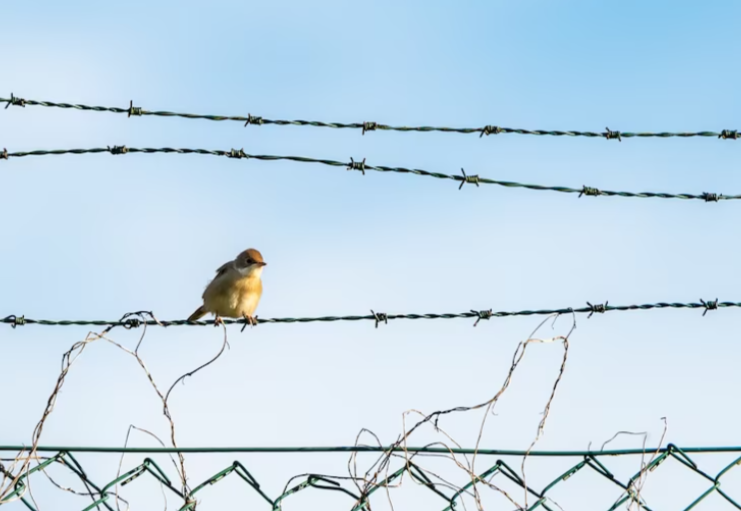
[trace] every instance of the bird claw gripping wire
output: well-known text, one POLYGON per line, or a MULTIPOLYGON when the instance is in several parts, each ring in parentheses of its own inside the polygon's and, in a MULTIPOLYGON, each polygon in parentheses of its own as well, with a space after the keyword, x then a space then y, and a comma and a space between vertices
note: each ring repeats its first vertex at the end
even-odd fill
POLYGON ((703 318, 709 310, 717 310, 718 308, 718 299, 716 298, 715 300, 711 300, 707 301, 700 299, 700 301, 705 308, 705 310, 703 313, 703 318))
POLYGON ((345 170, 357 170, 361 171, 364 176, 365 174, 365 166, 366 158, 363 158, 363 160, 359 162, 354 161, 354 160, 351 156, 351 161, 348 165, 347 163, 347 169, 345 170))
POLYGON ((459 187, 460 191, 462 187, 465 183, 470 183, 475 184, 478 188, 479 186, 479 176, 477 175, 466 175, 466 174, 463 168, 461 168, 462 175, 463 176, 458 178, 462 181, 459 187))
POLYGON ((487 125, 481 129, 480 139, 481 138, 485 135, 496 134, 494 135, 499 134, 502 132, 502 128, 498 126, 488 125, 487 125))
POLYGON ((479 321, 484 320, 490 320, 493 315, 492 309, 488 309, 490 310, 484 310, 480 311, 472 310, 470 311, 474 314, 477 315, 477 319, 473 325, 475 328, 479 322, 479 321))
POLYGON ((108 151, 113 155, 125 154, 128 153, 128 148, 124 145, 122 146, 112 146, 114 147, 107 146, 108 151))
POLYGON ((606 309, 609 303, 607 300, 604 304, 594 304, 594 305, 589 302, 586 302, 590 309, 590 312, 587 318, 591 318, 593 314, 597 313, 601 313, 602 314, 606 312, 606 309))
POLYGON ((718 136, 719 139, 730 139, 735 140, 739 138, 739 135, 737 130, 729 130, 723 129, 719 135, 718 136))
POLYGON ((1 154, 0 152, 0 159, 3 159, 8 160, 9 158, 8 151, 7 153, 7 148, 4 148, 2 152, 1 154))
POLYGON ((141 116, 142 114, 142 108, 140 107, 134 107, 133 104, 133 100, 130 100, 130 105, 128 111, 128 117, 130 118, 132 115, 137 116, 141 116))
POLYGON ((240 159, 243 158, 247 158, 246 154, 243 150, 243 148, 239 150, 233 149, 231 149, 231 151, 227 153, 225 153, 227 157, 232 158, 240 159))
POLYGON ((252 116, 252 115, 248 113, 247 119, 244 126, 245 127, 252 124, 261 125, 263 124, 263 118, 259 116, 252 116))
POLYGON ((10 315, 3 319, 4 324, 5 323, 9 323, 12 327, 14 329, 18 326, 22 326, 26 324, 25 317, 23 316, 10 315))
POLYGON ((375 320, 375 328, 378 328, 378 326, 380 322, 384 322, 384 324, 388 324, 388 317, 386 313, 385 313, 380 312, 378 313, 374 312, 371 308, 371 312, 375 320))
POLYGON ((258 323, 258 316, 252 316, 244 315, 243 318, 245 322, 241 330, 240 329, 240 333, 244 332, 245 329, 248 324, 252 327, 256 326, 258 323))
POLYGON ((722 199, 723 195, 714 193, 703 192, 701 196, 706 202, 717 202, 722 199))
POLYGON ((582 197, 582 195, 591 196, 597 196, 601 195, 601 191, 598 189, 593 187, 589 187, 585 185, 584 185, 578 197, 582 197))
POLYGON ((621 132, 619 131, 613 131, 606 127, 606 132, 602 135, 608 140, 613 139, 617 139, 620 143, 621 141, 621 132))
POLYGON ((25 99, 16 97, 11 92, 11 98, 7 102, 5 109, 12 105, 15 106, 20 106, 25 108, 26 104, 26 100, 25 99))
POLYGON ((375 122, 364 122, 363 125, 362 131, 362 135, 363 135, 368 131, 375 131, 377 128, 377 123, 375 122))

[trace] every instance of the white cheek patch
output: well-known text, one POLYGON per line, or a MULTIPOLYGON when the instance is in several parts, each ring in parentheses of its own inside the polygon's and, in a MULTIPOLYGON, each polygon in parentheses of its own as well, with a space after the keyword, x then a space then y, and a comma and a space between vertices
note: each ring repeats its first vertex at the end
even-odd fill
POLYGON ((251 277, 260 278, 263 268, 262 266, 255 266, 253 265, 245 268, 241 268, 238 270, 240 274, 246 277, 251 277))

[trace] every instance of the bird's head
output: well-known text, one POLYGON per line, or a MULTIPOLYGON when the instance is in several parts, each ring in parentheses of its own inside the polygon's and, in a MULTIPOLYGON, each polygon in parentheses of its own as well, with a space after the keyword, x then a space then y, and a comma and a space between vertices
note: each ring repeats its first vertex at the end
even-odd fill
POLYGON ((246 276, 253 276, 258 277, 261 275, 263 267, 267 264, 258 250, 250 248, 240 253, 235 260, 235 266, 240 273, 246 276))

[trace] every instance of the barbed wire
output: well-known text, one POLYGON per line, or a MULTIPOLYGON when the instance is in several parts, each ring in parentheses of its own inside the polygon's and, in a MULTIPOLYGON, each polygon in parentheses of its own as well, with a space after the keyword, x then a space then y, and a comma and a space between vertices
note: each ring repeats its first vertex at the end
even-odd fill
MULTIPOLYGON (((741 308, 741 302, 736 302, 700 299, 700 302, 662 302, 628 305, 613 305, 587 302, 587 306, 578 308, 543 309, 514 311, 472 310, 460 313, 397 314, 374 312, 368 315, 323 316, 311 317, 256 318, 257 324, 280 323, 298 323, 356 321, 374 321, 377 328, 380 323, 385 323, 391 320, 471 319, 476 318, 475 326, 482 320, 505 317, 571 314, 588 314, 588 318, 597 313, 663 309, 704 309, 703 316, 709 311, 724 308, 741 308)), ((0 319, 0 323, 8 324, 13 327, 28 325, 59 326, 115 326, 129 328, 137 328, 141 326, 206 326, 215 324, 215 320, 201 320, 197 321, 177 320, 140 319, 135 317, 119 320, 54 320, 26 318, 25 316, 10 315, 0 319)), ((230 319, 224 318, 223 323, 229 325, 236 324, 245 325, 245 319, 230 319)), ((151 311, 145 313, 151 315, 151 311)))
POLYGON ((466 174, 465 170, 461 168, 461 175, 446 174, 419 169, 366 164, 366 159, 358 160, 350 157, 350 162, 297 156, 261 155, 246 154, 242 149, 231 149, 230 151, 186 148, 131 148, 124 145, 101 148, 44 150, 22 151, 9 153, 5 148, 0 155, 0 159, 6 159, 31 156, 65 155, 72 154, 77 155, 107 153, 118 155, 133 153, 154 154, 158 153, 171 154, 195 154, 217 156, 224 156, 235 159, 254 159, 264 161, 290 161, 304 163, 315 163, 335 167, 344 167, 348 170, 358 171, 365 175, 366 170, 407 174, 459 181, 459 190, 466 184, 490 184, 504 187, 575 194, 579 196, 602 196, 632 198, 650 198, 696 200, 702 200, 706 202, 716 202, 724 200, 741 200, 741 194, 732 195, 704 192, 700 194, 681 193, 610 191, 584 185, 580 188, 573 188, 562 186, 549 186, 491 179, 474 175, 466 174))
MULTIPOLYGON (((550 497, 555 488, 567 484, 573 488, 574 475, 583 471, 598 474, 622 490, 611 510, 636 499, 634 484, 646 471, 653 471, 670 458, 686 471, 702 477, 708 485, 686 509, 690 509, 714 493, 741 510, 741 502, 734 500, 722 486, 722 479, 735 467, 741 465, 741 456, 726 465, 714 475, 702 469, 690 456, 692 450, 697 453, 737 452, 739 447, 701 448, 682 448, 671 443, 653 451, 659 453, 656 458, 627 480, 623 480, 607 467, 614 457, 635 454, 645 454, 651 450, 567 452, 549 454, 555 457, 573 456, 583 458, 565 471, 559 470, 558 475, 538 490, 527 484, 513 464, 498 459, 472 481, 451 488, 433 473, 411 460, 392 472, 366 492, 358 493, 346 488, 348 480, 354 478, 310 473, 290 479, 283 492, 274 497, 269 496, 265 485, 261 485, 255 474, 239 461, 235 461, 196 486, 187 495, 174 485, 163 468, 153 459, 147 458, 131 469, 103 485, 92 483, 90 473, 70 450, 61 450, 54 455, 42 460, 20 478, 13 492, 4 498, 6 502, 18 497, 31 510, 39 509, 23 495, 32 476, 52 466, 63 466, 85 486, 88 492, 75 494, 93 499, 86 510, 101 506, 111 511, 115 509, 110 503, 115 499, 124 500, 111 490, 119 484, 128 485, 143 476, 151 478, 176 498, 185 502, 178 510, 183 511, 195 508, 199 491, 216 484, 231 474, 236 474, 245 484, 245 488, 266 503, 264 509, 280 509, 283 500, 307 489, 324 490, 345 494, 354 511, 373 509, 371 503, 377 490, 383 488, 394 488, 392 484, 406 475, 443 500, 446 505, 442 511, 457 509, 464 496, 472 496, 471 489, 479 485, 487 486, 492 477, 498 476, 536 498, 528 510, 541 506, 550 511, 556 510, 550 497), (297 484, 290 484, 296 478, 302 480, 297 484)), ((535 452, 511 452, 508 456, 529 457, 536 456, 535 452)), ((637 503, 644 509, 650 509, 641 498, 637 503)))
POLYGON ((739 138, 738 130, 723 129, 719 132, 713 131, 683 132, 629 132, 615 131, 608 128, 603 132, 568 130, 535 130, 488 125, 475 128, 464 128, 421 126, 393 126, 372 121, 347 123, 298 120, 275 120, 249 114, 245 116, 228 116, 204 114, 181 113, 166 111, 150 111, 133 105, 131 100, 128 108, 122 108, 32 100, 16 97, 11 93, 11 98, 0 98, 0 103, 6 103, 6 109, 10 106, 40 106, 44 107, 124 114, 128 117, 139 116, 175 117, 187 119, 198 119, 214 121, 233 121, 243 123, 245 127, 249 125, 266 125, 316 127, 340 129, 360 129, 363 135, 367 132, 376 130, 402 132, 433 132, 467 134, 479 134, 480 138, 486 135, 511 134, 565 137, 579 137, 613 139, 620 141, 624 138, 672 138, 711 137, 727 140, 735 140, 739 138))

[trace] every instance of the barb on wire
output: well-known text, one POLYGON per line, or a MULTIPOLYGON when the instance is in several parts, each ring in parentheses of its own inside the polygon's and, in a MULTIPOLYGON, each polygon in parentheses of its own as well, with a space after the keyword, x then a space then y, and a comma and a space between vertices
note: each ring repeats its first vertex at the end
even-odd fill
POLYGON ((619 131, 613 131, 608 128, 610 127, 605 128, 606 132, 602 135, 608 140, 612 139, 616 139, 620 142, 622 141, 621 132, 619 131))
POLYGON ((375 320, 375 328, 377 329, 380 322, 383 322, 384 324, 388 324, 388 318, 386 313, 380 312, 376 313, 371 308, 371 313, 373 316, 375 320))
MULTIPOLYGON (((588 302, 586 307, 511 311, 473 311, 458 313, 398 314, 383 313, 383 321, 398 320, 466 319, 471 318, 484 319, 508 317, 562 314, 589 314, 589 318, 595 313, 620 312, 643 310, 672 309, 702 309, 706 312, 712 310, 741 307, 741 302, 720 301, 716 300, 706 301, 701 299, 700 302, 663 302, 629 305, 592 304, 588 302)), ((14 327, 25 325, 64 326, 124 326, 128 328, 135 328, 141 325, 170 327, 175 326, 199 326, 214 325, 214 320, 189 321, 185 320, 138 320, 134 322, 129 319, 116 321, 104 320, 54 320, 25 318, 24 316, 10 315, 0 319, 0 322, 14 327)), ((256 323, 297 323, 355 321, 381 321, 381 312, 367 315, 329 316, 309 317, 258 318, 256 323)), ((225 325, 245 324, 245 319, 223 319, 225 325)))
POLYGON ((706 192, 701 193, 701 198, 707 202, 718 202, 718 201, 723 199, 723 195, 721 194, 712 193, 706 192))
POLYGON ((126 154, 129 152, 128 148, 124 145, 122 146, 108 146, 107 149, 112 155, 126 154))
POLYGON ((481 132, 479 138, 481 138, 485 135, 488 136, 492 134, 499 134, 503 132, 503 128, 496 126, 490 125, 486 125, 480 130, 481 132))
POLYGON ((244 126, 245 127, 252 124, 257 125, 262 125, 263 123, 263 118, 258 116, 253 116, 250 114, 248 114, 244 126))
MULTIPOLYGON (((366 157, 361 161, 355 161, 351 156, 350 163, 347 163, 347 170, 355 170, 360 171, 365 176, 366 162, 366 157)), ((371 168, 373 167, 368 167, 371 168)))
POLYGON ((494 314, 492 309, 477 311, 472 309, 471 312, 477 316, 477 318, 473 326, 476 327, 481 320, 490 320, 493 314, 494 314))
POLYGON ((605 302, 604 304, 593 304, 589 302, 587 302, 587 306, 588 305, 590 309, 588 317, 588 319, 592 317, 592 315, 596 313, 603 314, 604 314, 607 309, 609 302, 605 302))
POLYGON ((366 160, 356 161, 352 158, 347 162, 298 156, 258 155, 247 154, 242 150, 231 149, 230 151, 186 148, 130 148, 123 145, 103 148, 44 150, 22 151, 8 153, 3 157, 14 158, 33 156, 96 154, 106 152, 113 154, 130 154, 134 153, 153 154, 159 153, 170 154, 193 154, 217 156, 224 156, 236 159, 253 159, 263 161, 290 161, 304 163, 312 163, 361 171, 364 176, 366 170, 388 173, 388 172, 424 176, 461 182, 459 189, 466 183, 495 185, 507 188, 517 188, 540 191, 546 191, 592 196, 697 200, 712 202, 741 199, 741 194, 729 195, 704 192, 700 194, 655 192, 635 192, 602 190, 592 187, 573 188, 562 186, 549 186, 491 179, 474 175, 466 175, 462 168, 462 175, 440 173, 419 169, 366 164, 366 160))
POLYGON ((711 300, 707 301, 700 299, 701 303, 705 307, 705 311, 703 312, 703 316, 705 316, 708 311, 713 310, 717 310, 718 306, 718 299, 716 298, 715 300, 711 300))
POLYGON ((478 186, 479 188, 479 176, 477 175, 467 175, 464 169, 462 168, 461 167, 462 179, 458 189, 461 190, 464 184, 467 183, 475 184, 477 188, 478 186))
POLYGON ((730 139, 735 140, 739 138, 737 130, 731 130, 723 129, 719 135, 718 136, 719 139, 730 139))
POLYGON ((130 100, 130 103, 129 108, 127 112, 127 117, 136 116, 142 116, 143 114, 143 109, 140 107, 134 107, 133 104, 133 100, 130 100))
POLYGON ((378 127, 378 123, 374 122, 364 122, 362 128, 362 135, 365 135, 365 133, 371 131, 375 131, 378 127))
POLYGON ((568 130, 550 130, 513 128, 491 125, 464 128, 425 126, 396 126, 374 122, 354 122, 350 123, 301 120, 287 120, 269 119, 251 115, 243 116, 182 113, 167 111, 151 111, 132 106, 133 102, 126 108, 87 105, 16 98, 12 93, 10 98, 0 98, 0 103, 6 102, 6 110, 10 105, 23 106, 37 106, 85 111, 104 112, 143 116, 170 117, 216 121, 232 121, 244 123, 244 125, 262 125, 295 126, 361 130, 363 135, 367 132, 377 130, 399 132, 429 132, 471 134, 479 133, 479 138, 493 134, 512 134, 542 136, 599 138, 616 139, 620 141, 624 138, 684 138, 699 137, 738 140, 737 130, 723 129, 719 132, 711 131, 683 132, 628 132, 612 131, 608 128, 603 132, 568 130))
POLYGON ((15 97, 13 93, 11 93, 11 97, 6 99, 7 98, 0 98, 0 102, 6 102, 5 110, 12 106, 19 106, 25 108, 26 104, 26 100, 21 98, 15 97))

